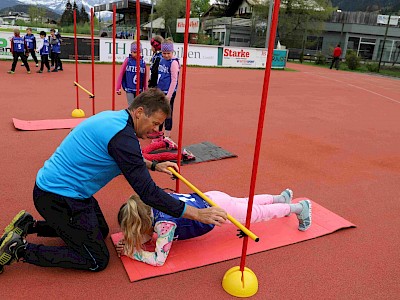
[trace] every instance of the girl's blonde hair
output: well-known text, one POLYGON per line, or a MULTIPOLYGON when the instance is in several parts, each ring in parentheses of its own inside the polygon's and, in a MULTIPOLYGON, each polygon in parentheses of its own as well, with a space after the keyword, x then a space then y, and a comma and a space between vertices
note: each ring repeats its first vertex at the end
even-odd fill
POLYGON ((152 227, 151 212, 151 208, 142 201, 138 195, 132 195, 124 205, 120 209, 118 215, 118 222, 121 228, 124 235, 125 243, 124 250, 126 255, 133 256, 135 249, 140 252, 143 248, 142 245, 144 240, 143 237, 145 234, 149 232, 152 227))

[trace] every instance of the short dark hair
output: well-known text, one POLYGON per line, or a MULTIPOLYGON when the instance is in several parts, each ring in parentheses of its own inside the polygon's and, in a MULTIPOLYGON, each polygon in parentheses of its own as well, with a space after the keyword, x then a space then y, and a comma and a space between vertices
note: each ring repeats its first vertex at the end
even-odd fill
POLYGON ((39 35, 42 36, 46 36, 46 32, 44 31, 40 31, 39 35))
POLYGON ((51 27, 50 32, 55 32, 55 30, 56 29, 52 28, 51 27))
POLYGON ((128 109, 132 111, 139 107, 143 107, 146 115, 149 116, 161 110, 165 114, 168 116, 170 115, 171 111, 170 105, 165 94, 161 90, 157 88, 151 88, 138 95, 128 109))

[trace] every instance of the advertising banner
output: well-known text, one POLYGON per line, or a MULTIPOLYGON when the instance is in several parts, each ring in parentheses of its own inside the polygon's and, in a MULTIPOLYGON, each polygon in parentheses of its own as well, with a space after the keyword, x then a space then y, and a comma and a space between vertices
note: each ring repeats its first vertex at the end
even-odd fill
MULTIPOLYGON (((198 33, 199 29, 199 26, 200 22, 199 18, 189 18, 189 33, 198 33)), ((186 19, 184 18, 180 19, 177 19, 176 32, 179 33, 184 33, 185 31, 185 24, 186 19)))
POLYGON ((390 18, 390 22, 389 19, 389 15, 378 15, 377 20, 377 24, 382 24, 387 25, 388 21, 389 21, 389 26, 390 25, 395 26, 397 26, 399 22, 399 16, 391 16, 390 18))
MULTIPOLYGON (((188 50, 188 58, 187 65, 218 66, 218 48, 216 47, 211 48, 211 47, 195 45, 189 45, 188 50)), ((119 40, 119 38, 116 42, 116 62, 123 62, 125 58, 129 56, 130 52, 130 46, 133 40, 119 40)), ((100 38, 100 61, 105 62, 112 62, 112 39, 106 38, 100 38)), ((149 63, 152 56, 151 46, 149 41, 141 41, 142 49, 142 54, 146 63, 149 63)), ((182 65, 183 51, 183 44, 174 43, 174 53, 176 57, 180 59, 182 65)))
MULTIPOLYGON (((265 68, 267 55, 268 51, 264 49, 260 49, 241 47, 224 47, 222 54, 222 66, 234 67, 255 68, 265 68)), ((286 64, 286 50, 274 50, 274 54, 272 64, 272 68, 284 68, 286 64)))

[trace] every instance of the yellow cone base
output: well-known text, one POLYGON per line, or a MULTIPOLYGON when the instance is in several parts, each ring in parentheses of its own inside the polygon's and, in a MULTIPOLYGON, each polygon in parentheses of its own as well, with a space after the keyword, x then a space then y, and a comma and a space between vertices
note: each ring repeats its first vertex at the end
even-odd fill
POLYGON ((85 117, 85 114, 83 110, 81 109, 74 109, 71 114, 72 117, 76 118, 80 118, 85 117))
POLYGON ((258 280, 255 274, 249 268, 245 267, 243 273, 243 282, 242 279, 242 273, 239 266, 235 266, 227 271, 224 276, 222 282, 222 286, 226 292, 233 296, 245 298, 243 297, 250 297, 257 293, 258 289, 258 280))

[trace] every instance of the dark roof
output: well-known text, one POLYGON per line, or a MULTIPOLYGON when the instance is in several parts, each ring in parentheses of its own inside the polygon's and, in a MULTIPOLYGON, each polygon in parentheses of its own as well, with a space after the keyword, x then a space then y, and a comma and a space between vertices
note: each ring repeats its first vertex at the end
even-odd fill
MULTIPOLYGON (((116 9, 117 13, 122 14, 136 14, 136 1, 126 0, 121 0, 119 1, 115 1, 107 4, 95 5, 94 8, 94 12, 107 11, 112 11, 113 9, 113 4, 116 4, 116 9)), ((140 3, 141 11, 151 11, 151 4, 146 3, 141 1, 140 3)))

